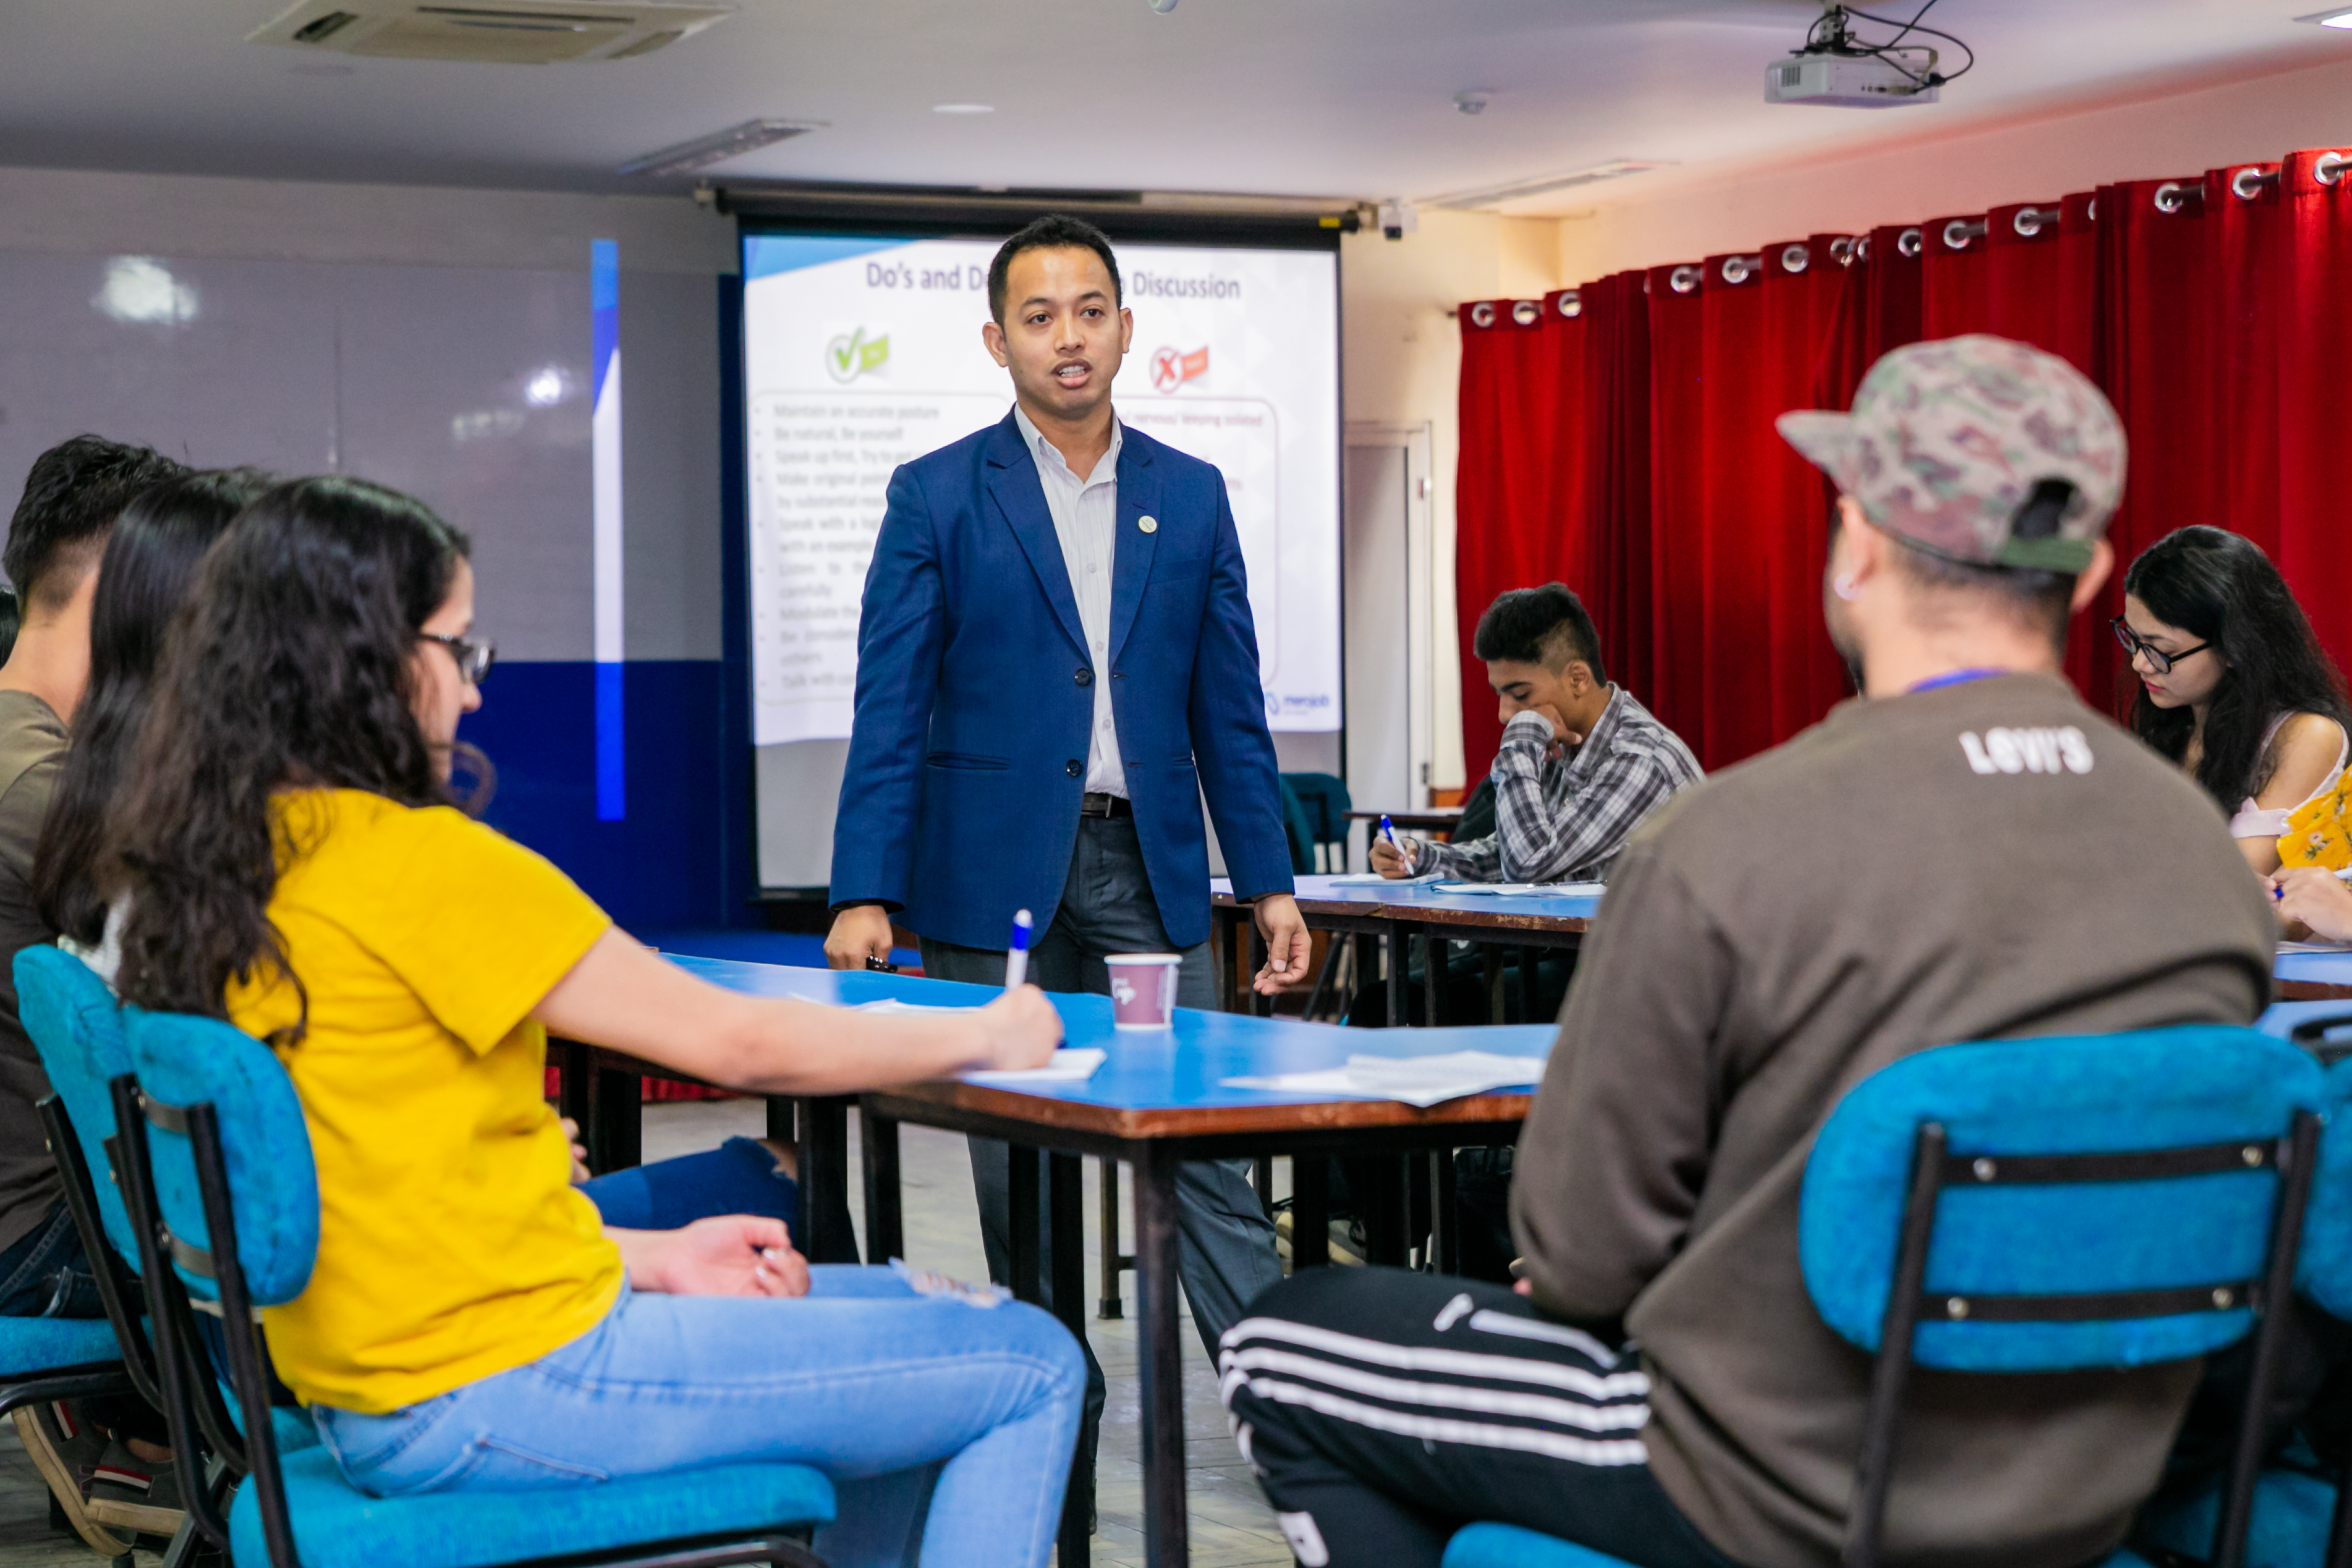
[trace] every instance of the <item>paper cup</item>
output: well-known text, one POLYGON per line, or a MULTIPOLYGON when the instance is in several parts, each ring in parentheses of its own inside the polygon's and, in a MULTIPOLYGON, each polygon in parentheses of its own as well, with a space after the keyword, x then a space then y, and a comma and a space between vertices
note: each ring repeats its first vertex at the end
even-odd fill
POLYGON ((1176 953, 1116 955, 1107 957, 1116 1030, 1163 1030, 1171 1027, 1181 956, 1176 953))

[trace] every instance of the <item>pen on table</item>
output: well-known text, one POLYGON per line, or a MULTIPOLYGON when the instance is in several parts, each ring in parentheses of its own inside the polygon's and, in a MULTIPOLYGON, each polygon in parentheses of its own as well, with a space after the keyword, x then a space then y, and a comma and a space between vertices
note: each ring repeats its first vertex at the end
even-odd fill
POLYGON ((1015 913, 1006 956, 1005 989, 1009 991, 1019 988, 1024 981, 1028 953, 1033 929, 1033 918, 1029 910, 1022 909, 1015 913))

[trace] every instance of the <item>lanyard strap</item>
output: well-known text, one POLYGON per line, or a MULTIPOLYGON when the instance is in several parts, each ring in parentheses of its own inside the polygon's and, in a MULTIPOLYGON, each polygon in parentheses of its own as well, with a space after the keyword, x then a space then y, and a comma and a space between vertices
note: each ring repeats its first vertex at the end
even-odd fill
POLYGON ((1948 672, 1919 682, 1907 688, 1906 695, 1918 693, 2008 674, 2013 672, 2005 669, 1990 667, 1972 667, 1948 672))

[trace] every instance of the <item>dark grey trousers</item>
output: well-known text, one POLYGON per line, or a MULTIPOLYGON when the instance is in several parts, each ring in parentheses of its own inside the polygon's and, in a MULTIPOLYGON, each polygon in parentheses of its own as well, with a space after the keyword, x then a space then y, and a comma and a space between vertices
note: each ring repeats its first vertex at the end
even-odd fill
MULTIPOLYGON (((1047 991, 1108 994, 1108 955, 1172 950, 1151 895, 1132 821, 1082 818, 1064 897, 1051 923, 1032 945, 1029 979, 1047 991)), ((1221 1333, 1241 1319, 1248 1302, 1282 1279, 1272 1228, 1248 1179, 1249 1161, 1188 1162, 1179 1167, 1180 1246, 1179 1274, 1205 1349, 1213 1360, 1221 1333)), ((1002 1142, 973 1137, 969 1143, 991 1279, 1002 1284, 1010 1280, 1009 1153, 1002 1142)), ((922 938, 925 974, 938 978, 1002 985, 1004 951, 969 948, 922 938)), ((1211 1009, 1216 1003, 1213 967, 1208 943, 1184 950, 1176 1001, 1182 1007, 1211 1009)), ((1051 1279, 1051 1227, 1041 1193, 1040 1235, 1045 1277, 1051 1279)))

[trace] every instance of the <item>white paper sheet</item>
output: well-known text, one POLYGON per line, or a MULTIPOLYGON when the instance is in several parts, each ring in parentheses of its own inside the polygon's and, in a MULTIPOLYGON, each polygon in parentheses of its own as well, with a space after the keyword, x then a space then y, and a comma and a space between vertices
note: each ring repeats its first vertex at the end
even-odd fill
POLYGON ((966 1005, 929 1005, 911 1003, 898 999, 887 998, 856 1005, 853 1010, 886 1015, 941 1015, 974 1013, 982 1009, 978 1007, 966 1005))
POLYGON ((1432 873, 1412 878, 1390 879, 1377 873, 1362 873, 1336 875, 1328 879, 1330 884, 1337 886, 1420 885, 1437 882, 1443 873, 1432 873))
POLYGON ((2277 951, 2282 954, 2310 953, 2339 954, 2352 952, 2352 944, 2290 941, 2281 940, 2277 946, 2277 951))
POLYGON ((963 1082, 982 1086, 1016 1089, 1027 1086, 1083 1082, 1090 1078, 1108 1058, 1106 1051, 1097 1048, 1058 1048, 1046 1066, 1034 1070, 979 1071, 961 1075, 963 1082))
POLYGON ((1222 1080, 1224 1087, 1396 1101, 1424 1108, 1441 1102, 1511 1087, 1531 1086, 1540 1081, 1545 1060, 1471 1051, 1405 1059, 1362 1055, 1350 1056, 1345 1067, 1303 1072, 1222 1080))
POLYGON ((1508 897, 1597 896, 1605 892, 1605 883, 1595 882, 1549 883, 1486 883, 1455 881, 1437 883, 1432 888, 1433 892, 1453 894, 1473 894, 1508 897))

